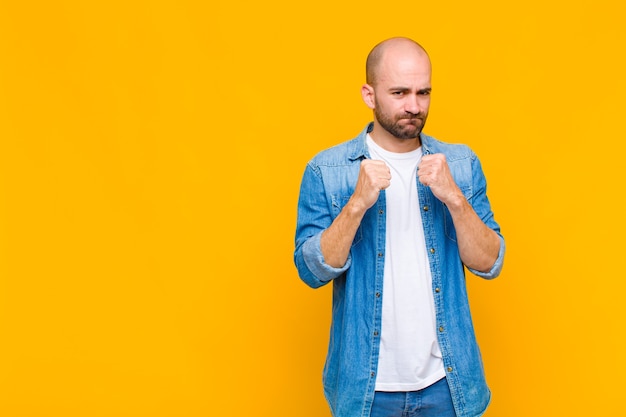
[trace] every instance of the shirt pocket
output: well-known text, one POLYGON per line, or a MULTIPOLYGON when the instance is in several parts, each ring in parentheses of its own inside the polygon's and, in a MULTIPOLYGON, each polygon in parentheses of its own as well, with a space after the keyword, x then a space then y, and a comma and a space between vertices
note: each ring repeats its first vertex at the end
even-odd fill
MULTIPOLYGON (((465 198, 469 201, 473 195, 471 161, 469 158, 465 158, 452 162, 448 161, 449 166, 453 177, 457 185, 463 194, 465 198)), ((455 242, 457 241, 456 230, 452 218, 448 208, 442 204, 444 212, 444 225, 446 237, 455 242)))
MULTIPOLYGON (((348 202, 352 196, 331 195, 331 199, 332 213, 333 221, 337 217, 343 208, 348 202)), ((354 246, 360 242, 363 237, 362 227, 360 224, 356 233, 351 246, 354 246)))

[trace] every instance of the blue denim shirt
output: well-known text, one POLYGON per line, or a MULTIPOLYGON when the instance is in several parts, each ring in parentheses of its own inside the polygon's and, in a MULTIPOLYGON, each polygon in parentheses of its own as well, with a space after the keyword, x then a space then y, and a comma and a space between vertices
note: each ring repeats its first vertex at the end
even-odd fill
MULTIPOLYGON (((334 417, 369 417, 373 400, 379 352, 382 308, 383 276, 385 257, 386 202, 384 190, 380 194, 378 200, 366 213, 356 234, 346 264, 338 269, 326 264, 320 248, 320 234, 329 227, 353 194, 362 160, 369 157, 365 137, 374 125, 370 123, 357 138, 321 152, 308 163, 302 180, 298 209, 296 236, 295 263, 302 281, 314 288, 333 282, 332 320, 329 347, 323 374, 324 392, 334 417)), ((416 181, 432 278, 432 285, 439 341, 448 383, 458 417, 474 417, 483 414, 490 400, 490 392, 486 384, 480 352, 475 337, 466 291, 464 267, 460 259, 455 230, 449 210, 432 193, 429 188, 416 181)), ((482 221, 497 233, 501 241, 497 259, 489 272, 469 271, 483 278, 495 278, 502 269, 505 244, 486 197, 486 182, 479 160, 467 146, 446 144, 422 133, 421 137, 423 154, 441 153, 445 155, 455 181, 482 221)))

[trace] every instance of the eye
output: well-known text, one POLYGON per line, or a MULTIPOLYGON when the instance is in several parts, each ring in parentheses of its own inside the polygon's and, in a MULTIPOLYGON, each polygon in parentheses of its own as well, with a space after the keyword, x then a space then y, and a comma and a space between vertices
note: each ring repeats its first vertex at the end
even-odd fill
POLYGON ((427 96, 431 94, 431 90, 420 90, 418 94, 423 96, 427 96))

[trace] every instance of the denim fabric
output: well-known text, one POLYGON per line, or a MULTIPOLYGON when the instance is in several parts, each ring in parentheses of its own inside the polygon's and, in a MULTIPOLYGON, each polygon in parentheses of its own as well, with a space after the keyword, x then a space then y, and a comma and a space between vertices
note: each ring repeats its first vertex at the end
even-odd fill
MULTIPOLYGON (((332 319, 328 352, 323 373, 324 392, 334 417, 369 417, 373 399, 379 352, 385 248, 386 207, 385 192, 381 192, 377 202, 366 213, 356 234, 346 264, 338 269, 325 264, 320 247, 320 235, 338 215, 353 193, 362 159, 369 157, 365 141, 366 135, 374 126, 370 123, 357 138, 319 153, 307 165, 302 179, 298 210, 294 259, 300 278, 313 289, 333 282, 332 319)), ((460 259, 452 218, 447 208, 418 180, 418 194, 432 277, 432 286, 439 339, 448 383, 458 417, 476 417, 484 412, 490 400, 490 392, 486 384, 480 352, 475 337, 466 291, 464 267, 460 259)), ((486 279, 496 278, 502 268, 505 246, 486 195, 486 182, 479 160, 467 146, 446 144, 422 133, 421 140, 424 154, 443 153, 458 186, 483 222, 497 233, 501 241, 499 254, 491 270, 486 272, 469 271, 486 279)))
POLYGON ((402 392, 375 392, 374 400, 370 417, 455 417, 456 415, 454 408, 450 391, 445 378, 443 378, 431 386, 418 391, 402 392))

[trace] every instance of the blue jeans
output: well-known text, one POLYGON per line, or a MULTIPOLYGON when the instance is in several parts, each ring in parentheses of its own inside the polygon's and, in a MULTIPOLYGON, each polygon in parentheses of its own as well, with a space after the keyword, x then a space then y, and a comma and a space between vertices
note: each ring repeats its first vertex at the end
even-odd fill
POLYGON ((456 417, 451 397, 446 378, 442 379, 430 386, 418 391, 402 392, 388 392, 376 391, 375 394, 370 417, 456 417))

